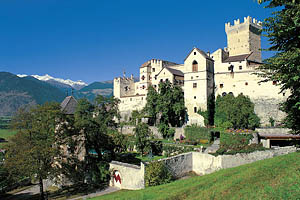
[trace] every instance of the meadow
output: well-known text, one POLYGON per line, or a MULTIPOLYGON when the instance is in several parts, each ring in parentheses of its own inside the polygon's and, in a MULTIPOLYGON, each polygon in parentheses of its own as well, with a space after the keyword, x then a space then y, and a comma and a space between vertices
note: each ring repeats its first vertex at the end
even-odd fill
POLYGON ((300 152, 290 154, 276 157, 229 169, 225 169, 214 173, 202 176, 198 176, 183 180, 178 180, 168 184, 157 186, 147 188, 143 190, 133 191, 123 190, 102 196, 93 198, 93 200, 128 199, 168 199, 172 200, 193 199, 261 199, 299 199, 300 195, 300 152))

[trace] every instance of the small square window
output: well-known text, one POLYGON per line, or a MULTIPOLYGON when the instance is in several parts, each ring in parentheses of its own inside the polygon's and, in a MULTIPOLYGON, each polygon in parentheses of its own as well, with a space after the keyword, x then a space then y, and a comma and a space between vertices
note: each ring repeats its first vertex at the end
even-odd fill
POLYGON ((222 84, 220 84, 220 88, 223 88, 225 86, 222 84))
POLYGON ((239 70, 242 70, 242 66, 239 66, 239 70))
POLYGON ((193 88, 197 88, 197 83, 193 83, 193 88))

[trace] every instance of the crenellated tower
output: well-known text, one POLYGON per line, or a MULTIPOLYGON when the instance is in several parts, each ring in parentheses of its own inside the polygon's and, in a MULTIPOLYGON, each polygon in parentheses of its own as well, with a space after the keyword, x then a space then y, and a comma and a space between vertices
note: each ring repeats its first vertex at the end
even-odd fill
POLYGON ((229 23, 225 23, 225 29, 227 36, 227 49, 229 53, 229 56, 234 56, 252 53, 249 58, 253 61, 261 63, 262 62, 261 55, 261 33, 262 27, 261 22, 256 20, 255 18, 251 18, 249 15, 248 17, 244 17, 244 22, 240 23, 240 19, 234 20, 234 26, 229 23))

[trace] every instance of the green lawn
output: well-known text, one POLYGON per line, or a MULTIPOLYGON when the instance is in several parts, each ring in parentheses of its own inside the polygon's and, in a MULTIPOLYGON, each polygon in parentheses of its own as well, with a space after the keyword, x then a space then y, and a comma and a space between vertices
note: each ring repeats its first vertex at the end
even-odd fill
POLYGON ((249 164, 234 168, 222 170, 208 175, 195 177, 188 179, 176 181, 168 184, 147 188, 143 190, 133 191, 129 191, 123 190, 110 194, 94 198, 92 199, 108 199, 168 199, 172 200, 191 199, 271 199, 300 199, 300 154, 299 152, 277 157, 249 164))
MULTIPOLYGON (((9 140, 9 137, 16 134, 16 131, 15 131, 8 129, 0 129, 0 138, 4 138, 5 140, 9 140)), ((2 147, 4 143, 0 143, 0 149, 2 147)))

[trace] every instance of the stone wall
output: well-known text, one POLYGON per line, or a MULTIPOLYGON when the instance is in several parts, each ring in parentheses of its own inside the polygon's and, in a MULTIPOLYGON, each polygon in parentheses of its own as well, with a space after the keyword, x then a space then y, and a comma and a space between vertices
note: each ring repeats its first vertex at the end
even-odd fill
POLYGON ((143 189, 145 186, 144 181, 145 167, 143 163, 139 166, 134 165, 115 161, 110 162, 110 169, 113 173, 111 180, 109 185, 111 186, 118 187, 122 189, 127 189, 134 190, 143 189))
POLYGON ((159 160, 159 161, 163 161, 174 176, 178 178, 189 172, 193 171, 193 159, 191 151, 190 153, 186 153, 178 155, 172 157, 159 160))
POLYGON ((256 128, 255 131, 256 131, 260 134, 290 134, 288 133, 292 130, 291 129, 285 128, 276 128, 270 127, 272 128, 256 128))
POLYGON ((216 171, 220 169, 223 169, 235 167, 253 162, 270 158, 281 155, 284 155, 289 153, 296 152, 297 148, 295 147, 282 147, 280 148, 263 151, 258 151, 251 153, 247 153, 232 155, 226 155, 218 156, 216 157, 212 155, 195 152, 191 153, 193 154, 193 171, 197 173, 198 174, 208 174, 216 171))

